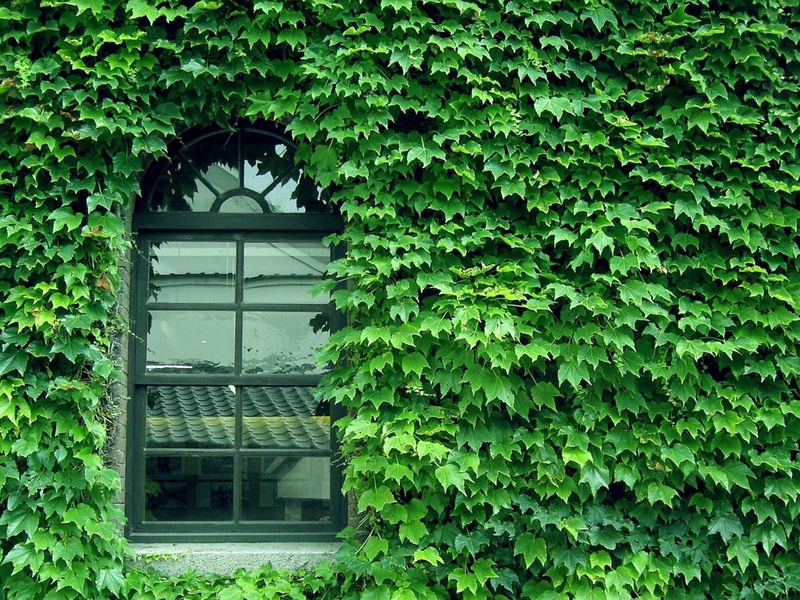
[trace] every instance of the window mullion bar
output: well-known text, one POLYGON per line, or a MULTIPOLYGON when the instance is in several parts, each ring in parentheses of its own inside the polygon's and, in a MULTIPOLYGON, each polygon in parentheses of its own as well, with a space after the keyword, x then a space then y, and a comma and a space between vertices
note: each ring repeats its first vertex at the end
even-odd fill
POLYGON ((147 373, 137 374, 136 385, 154 385, 169 386, 192 385, 239 385, 285 387, 294 387, 298 386, 305 387, 318 385, 322 375, 321 373, 310 374, 280 375, 273 374, 236 376, 228 374, 202 374, 198 375, 147 373))
POLYGON ((132 385, 132 405, 131 409, 132 424, 130 433, 133 445, 127 448, 133 448, 133 459, 131 463, 131 479, 129 483, 135 492, 132 516, 135 525, 144 522, 146 505, 146 455, 145 450, 147 409, 146 400, 147 388, 141 387, 139 380, 140 374, 145 372, 148 330, 146 305, 150 278, 150 240, 140 236, 133 247, 133 265, 135 281, 145 282, 134 289, 135 308, 133 330, 135 337, 132 347, 132 356, 134 367, 130 375, 132 385))
MULTIPOLYGON (((240 375, 242 371, 243 316, 242 308, 243 296, 244 264, 244 243, 241 239, 236 241, 235 298, 236 309, 235 322, 235 344, 234 371, 236 375, 240 375)), ((238 523, 241 519, 242 489, 242 459, 241 455, 242 437, 242 403, 243 387, 237 384, 235 398, 235 411, 234 474, 234 495, 233 499, 234 505, 234 523, 238 523)), ((241 132, 240 134, 240 151, 241 149, 241 132)))
POLYGON ((330 303, 318 304, 273 304, 261 303, 259 304, 249 304, 247 310, 263 312, 309 312, 316 313, 329 312, 330 307, 330 303))
POLYGON ((134 343, 134 382, 138 383, 136 375, 146 372, 146 357, 148 341, 148 311, 146 305, 148 298, 148 291, 150 283, 150 240, 141 237, 134 248, 136 252, 135 261, 136 276, 144 285, 139 285, 135 291, 136 310, 134 328, 136 335, 134 343))
POLYGON ((234 487, 233 500, 233 517, 234 523, 238 523, 241 519, 242 493, 242 462, 243 458, 241 454, 243 421, 242 414, 243 400, 242 402, 243 390, 242 386, 236 386, 235 403, 235 439, 234 472, 233 483, 234 487))
POLYGON ((243 300, 244 260, 244 243, 241 239, 237 241, 236 262, 235 301, 236 312, 235 319, 235 356, 234 371, 236 375, 241 375, 242 371, 242 354, 243 332, 243 315, 242 304, 243 300))

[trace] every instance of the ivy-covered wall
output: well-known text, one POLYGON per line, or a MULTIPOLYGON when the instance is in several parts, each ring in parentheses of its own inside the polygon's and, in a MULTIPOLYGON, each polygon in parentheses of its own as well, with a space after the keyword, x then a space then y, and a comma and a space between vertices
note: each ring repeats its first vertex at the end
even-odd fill
POLYGON ((380 600, 467 598, 533 598, 542 600, 800 598, 799 346, 800 12, 794 0, 733 1, 457 0, 5 0, 0 13, 0 598, 13 600, 93 598, 324 598, 380 600), (337 190, 349 253, 332 271, 349 285, 335 294, 352 327, 335 335, 323 358, 338 362, 323 391, 350 409, 341 429, 348 484, 363 514, 360 534, 351 533, 336 561, 308 574, 277 574, 268 569, 230 578, 165 578, 126 566, 127 545, 118 535, 117 474, 103 466, 102 453, 116 404, 107 391, 120 375, 111 344, 127 327, 114 306, 128 240, 120 215, 132 205, 144 167, 189 125, 230 123, 235 118, 274 120, 288 127, 316 180, 337 190))

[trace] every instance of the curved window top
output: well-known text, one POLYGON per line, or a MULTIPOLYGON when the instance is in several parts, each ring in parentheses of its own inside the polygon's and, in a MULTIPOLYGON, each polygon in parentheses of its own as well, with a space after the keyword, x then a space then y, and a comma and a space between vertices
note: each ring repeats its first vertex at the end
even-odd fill
POLYGON ((322 192, 295 162, 296 147, 288 139, 264 129, 243 126, 233 129, 206 132, 170 152, 170 157, 159 162, 150 170, 151 178, 143 185, 143 197, 137 207, 137 213, 232 213, 245 214, 330 213, 331 209, 322 196, 322 192))

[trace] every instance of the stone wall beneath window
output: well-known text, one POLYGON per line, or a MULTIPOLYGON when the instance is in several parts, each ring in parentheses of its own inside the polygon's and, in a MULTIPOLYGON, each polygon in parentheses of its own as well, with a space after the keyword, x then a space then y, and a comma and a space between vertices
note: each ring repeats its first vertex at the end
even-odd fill
POLYGON ((148 566, 167 575, 178 575, 189 569, 193 569, 202 574, 210 573, 228 575, 242 568, 250 570, 259 568, 268 563, 274 568, 280 570, 296 570, 314 565, 325 560, 331 559, 340 546, 340 542, 304 542, 300 543, 242 543, 132 544, 136 554, 136 562, 141 566, 148 566))

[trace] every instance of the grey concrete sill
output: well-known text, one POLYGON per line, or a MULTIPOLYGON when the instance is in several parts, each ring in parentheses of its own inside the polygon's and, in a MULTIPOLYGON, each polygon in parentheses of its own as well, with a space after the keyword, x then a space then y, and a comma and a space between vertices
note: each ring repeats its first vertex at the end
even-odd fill
POLYGON ((132 544, 139 565, 151 567, 167 575, 178 575, 191 568, 201 573, 230 574, 241 568, 249 570, 256 569, 269 562, 276 569, 295 570, 313 565, 331 558, 340 546, 340 542, 308 542, 280 543, 164 543, 132 544))

